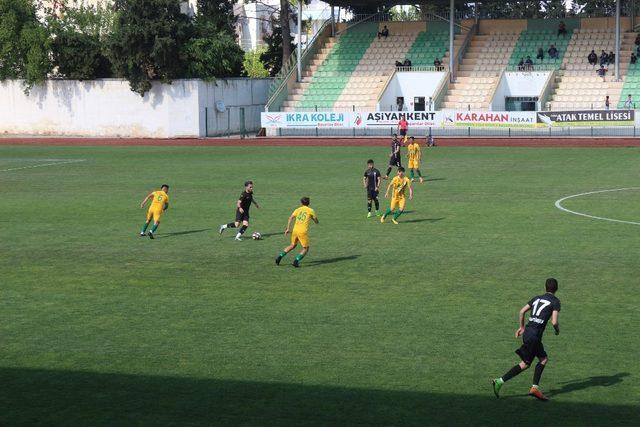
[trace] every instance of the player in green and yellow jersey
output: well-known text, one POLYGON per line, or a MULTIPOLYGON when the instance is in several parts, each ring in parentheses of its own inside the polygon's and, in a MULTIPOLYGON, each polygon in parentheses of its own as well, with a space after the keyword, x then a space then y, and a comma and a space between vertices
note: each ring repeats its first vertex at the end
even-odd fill
POLYGON ((409 139, 411 141, 407 147, 408 162, 408 166, 410 170, 410 178, 412 182, 415 180, 415 173, 416 171, 419 178, 421 184, 424 182, 420 169, 421 155, 421 148, 419 144, 412 135, 409 139))
POLYGON ((144 208, 145 204, 151 199, 152 200, 147 213, 146 221, 143 226, 140 233, 140 237, 145 236, 148 227, 153 219, 153 225, 151 229, 148 233, 148 236, 152 239, 154 238, 154 234, 158 228, 162 214, 169 207, 169 198, 168 194, 169 188, 168 184, 163 184, 160 190, 149 193, 141 203, 139 207, 144 208))
POLYGON ((278 256, 275 261, 278 266, 283 257, 292 250, 300 243, 302 247, 302 251, 296 256, 293 262, 293 267, 299 267, 299 263, 309 251, 309 242, 308 231, 310 222, 314 221, 317 225, 319 222, 314 210, 309 207, 310 201, 309 197, 302 197, 301 202, 302 206, 293 211, 288 220, 287 226, 285 230, 285 236, 290 232, 292 220, 295 222, 291 236, 291 244, 285 248, 278 256))
POLYGON ((388 186, 385 193, 385 198, 389 198, 389 191, 393 188, 390 206, 381 218, 381 223, 384 223, 387 216, 393 212, 394 212, 392 222, 397 225, 398 224, 397 220, 404 210, 406 202, 406 198, 405 194, 407 189, 409 190, 409 200, 412 200, 413 196, 413 191, 410 180, 404 175, 405 169, 399 166, 397 174, 391 181, 388 186))

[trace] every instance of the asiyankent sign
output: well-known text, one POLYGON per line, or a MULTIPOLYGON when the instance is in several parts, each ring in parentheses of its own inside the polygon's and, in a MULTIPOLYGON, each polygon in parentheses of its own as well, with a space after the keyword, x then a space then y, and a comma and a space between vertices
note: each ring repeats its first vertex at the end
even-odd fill
POLYGON ((584 126, 588 127, 601 126, 635 126, 635 114, 634 110, 579 110, 581 111, 537 112, 537 122, 546 126, 569 127, 573 127, 584 126))
POLYGON ((438 127, 442 121, 442 117, 440 112, 428 111, 400 112, 396 110, 391 112, 353 112, 353 127, 359 128, 370 127, 396 127, 401 119, 405 118, 410 128, 415 127, 421 128, 426 127, 438 127))

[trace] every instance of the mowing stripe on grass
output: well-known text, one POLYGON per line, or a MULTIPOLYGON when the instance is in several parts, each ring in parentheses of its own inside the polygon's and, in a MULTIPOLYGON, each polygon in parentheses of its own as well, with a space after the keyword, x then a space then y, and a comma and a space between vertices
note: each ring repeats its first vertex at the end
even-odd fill
POLYGON ((585 217, 595 219, 613 222, 629 224, 636 225, 640 225, 640 222, 627 221, 603 217, 596 216, 574 211, 565 208, 560 204, 564 201, 573 198, 589 195, 608 192, 613 192, 633 190, 640 190, 640 187, 627 187, 629 188, 624 188, 603 190, 588 192, 567 196, 556 201, 555 206, 559 209, 568 213, 585 217))
POLYGON ((75 163, 83 162, 86 160, 84 159, 78 159, 76 160, 60 161, 52 163, 48 163, 21 167, 4 169, 0 170, 0 172, 5 172, 21 170, 35 168, 61 165, 75 163))

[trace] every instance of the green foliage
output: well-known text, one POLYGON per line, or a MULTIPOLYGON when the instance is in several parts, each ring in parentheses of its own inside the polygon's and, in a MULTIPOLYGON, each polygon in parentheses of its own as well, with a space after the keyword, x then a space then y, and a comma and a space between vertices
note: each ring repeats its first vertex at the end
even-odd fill
POLYGON ((212 32, 203 34, 190 40, 185 47, 185 59, 187 63, 187 76, 193 78, 200 78, 206 80, 211 80, 218 77, 226 77, 239 76, 241 72, 244 53, 233 36, 225 32, 212 32))
MULTIPOLYGON (((281 70, 283 62, 283 45, 282 28, 274 24, 271 34, 266 35, 264 38, 265 43, 267 47, 265 51, 260 55, 260 59, 264 64, 270 75, 273 76, 277 75, 281 70)), ((292 43, 293 38, 289 36, 289 42, 293 49, 296 45, 292 43)))
POLYGON ((108 36, 111 32, 115 16, 114 12, 105 7, 97 6, 74 5, 65 9, 63 16, 50 15, 47 21, 52 35, 52 56, 56 74, 61 77, 78 80, 112 77, 111 65, 107 57, 106 45, 108 36))
POLYGON ((187 45, 193 34, 193 26, 189 18, 180 12, 179 2, 175 0, 116 0, 114 6, 118 14, 109 43, 109 58, 116 73, 129 81, 132 90, 143 96, 150 88, 154 79, 167 83, 173 79, 185 76, 186 66, 184 56, 187 45))
POLYGON ((260 48, 252 51, 245 52, 243 64, 243 68, 246 75, 251 78, 262 78, 269 77, 269 71, 265 68, 265 64, 260 60, 261 56, 266 49, 264 48, 260 48))
POLYGON ((49 58, 50 40, 47 28, 38 21, 34 2, 30 0, 0 0, 0 80, 11 79, 24 79, 26 92, 35 84, 43 82, 51 68, 51 63, 49 58))

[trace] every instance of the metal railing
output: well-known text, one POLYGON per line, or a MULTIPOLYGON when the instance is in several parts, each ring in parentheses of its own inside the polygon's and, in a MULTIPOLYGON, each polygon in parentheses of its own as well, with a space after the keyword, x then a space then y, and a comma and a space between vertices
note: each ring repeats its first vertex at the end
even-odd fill
POLYGON ((505 71, 510 72, 529 72, 527 73, 536 72, 543 72, 556 71, 560 68, 556 65, 552 64, 535 64, 531 65, 524 64, 523 66, 515 65, 508 65, 505 67, 505 71))
POLYGON ((448 71, 448 66, 443 63, 440 67, 432 66, 427 66, 423 65, 417 66, 396 66, 396 72, 444 72, 448 71))
MULTIPOLYGON (((473 37, 477 32, 478 24, 474 23, 467 33, 462 45, 460 47, 454 59, 454 66, 453 75, 455 76, 461 63, 463 62, 464 57, 473 37)), ((448 54, 453 55, 453 53, 451 52, 448 54)))
MULTIPOLYGON (((417 138, 421 138, 431 134, 434 138, 445 137, 520 137, 530 138, 532 137, 547 138, 598 137, 640 137, 640 127, 629 126, 609 127, 555 127, 527 128, 514 127, 498 128, 470 127, 436 127, 415 129, 410 133, 417 138)), ((396 126, 354 129, 316 128, 288 128, 274 129, 272 136, 347 137, 391 137, 397 130, 396 126)))

